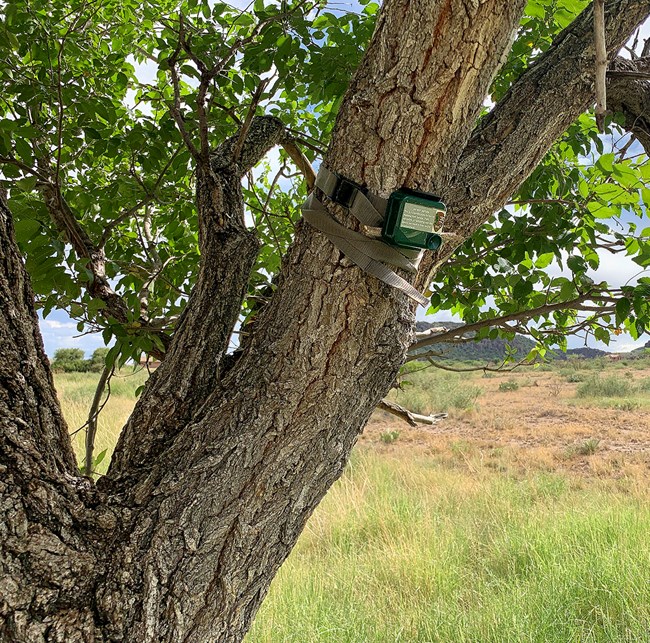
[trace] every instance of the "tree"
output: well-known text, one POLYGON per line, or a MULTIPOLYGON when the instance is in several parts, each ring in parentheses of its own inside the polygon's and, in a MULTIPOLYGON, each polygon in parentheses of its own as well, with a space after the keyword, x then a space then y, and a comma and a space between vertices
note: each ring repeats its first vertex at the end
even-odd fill
POLYGON ((105 348, 97 348, 93 353, 89 362, 89 366, 90 370, 98 372, 104 368, 109 349, 105 348))
POLYGON ((81 371, 88 370, 84 357, 84 351, 80 349, 68 349, 62 348, 55 351, 54 359, 52 363, 52 367, 54 370, 69 371, 81 371))
MULTIPOLYGON (((201 2, 139 4, 117 1, 52 3, 9 0, 4 7, 0 160, 9 194, 0 204, 0 467, 1 529, 0 637, 14 641, 239 641, 313 509, 340 474, 361 429, 394 380, 411 344, 415 317, 411 300, 356 268, 321 233, 299 220, 294 204, 307 193, 302 179, 290 182, 292 161, 311 186, 310 162, 320 155, 328 167, 384 196, 402 185, 438 192, 449 206, 446 228, 466 243, 458 253, 451 242, 423 259, 412 283, 424 290, 447 261, 448 299, 490 274, 477 260, 506 245, 520 277, 493 284, 539 316, 565 311, 567 328, 579 305, 614 304, 606 313, 640 334, 649 306, 639 285, 614 293, 587 282, 589 240, 605 238, 648 263, 648 233, 609 240, 593 209, 624 205, 610 190, 612 184, 631 208, 646 163, 601 155, 592 179, 569 163, 600 140, 584 115, 594 101, 593 9, 580 2, 527 2, 391 0, 357 14, 328 13, 320 1, 255 2, 249 12, 201 2), (107 475, 96 482, 79 474, 38 331, 34 294, 44 314, 58 306, 116 343, 107 356, 107 368, 144 351, 163 360, 151 377, 122 433, 107 475), (563 233, 574 239, 579 252, 568 262, 575 278, 553 284, 558 298, 542 302, 528 284, 551 252, 559 258, 570 244, 563 233), (575 208, 540 210, 538 190, 552 192, 555 206, 564 199, 563 173, 579 185, 575 208), (502 226, 481 227, 520 191, 526 193, 528 223, 500 214, 502 226), (271 147, 281 146, 280 171, 252 172, 271 147), (148 60, 157 71, 153 82, 138 81, 133 65, 148 60), (537 229, 558 243, 511 239, 537 229), (229 354, 229 340, 242 316, 238 351, 229 354), (490 93, 496 104, 484 115, 483 98, 490 93), (255 223, 246 220, 245 200, 255 223)), ((609 83, 622 127, 645 130, 643 110, 648 94, 642 57, 609 83)), ((650 12, 648 0, 610 0, 605 25, 608 57, 614 57, 650 12)), ((327 202, 328 211, 346 226, 356 225, 346 212, 327 202)), ((471 312, 480 308, 480 296, 460 303, 471 312)))

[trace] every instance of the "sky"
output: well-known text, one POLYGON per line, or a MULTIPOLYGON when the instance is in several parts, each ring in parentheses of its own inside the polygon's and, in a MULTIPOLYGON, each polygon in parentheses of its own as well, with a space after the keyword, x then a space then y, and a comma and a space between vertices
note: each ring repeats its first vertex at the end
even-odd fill
MULTIPOLYGON (((95 348, 103 347, 104 343, 100 334, 84 334, 77 331, 76 322, 72 321, 63 311, 54 311, 45 319, 39 319, 46 351, 51 357, 58 348, 80 348, 89 356, 95 348)), ((605 280, 613 284, 622 284, 639 277, 639 266, 628 258, 604 252, 601 255, 601 265, 597 271, 593 271, 589 274, 596 282, 605 280)), ((611 344, 607 346, 590 338, 589 346, 616 352, 626 352, 645 344, 650 338, 647 334, 635 343, 629 335, 624 334, 618 337, 613 336, 611 344)), ((359 11, 362 5, 353 0, 330 1, 330 9, 334 11, 359 11)), ((426 315, 424 308, 418 308, 417 320, 432 321, 461 321, 452 317, 447 311, 434 315, 426 315)), ((142 81, 146 82, 155 78, 156 70, 154 65, 137 65, 137 73, 142 81)), ((230 0, 229 4, 243 9, 252 4, 249 0, 230 0)), ((569 339, 569 347, 574 348, 584 345, 584 341, 578 337, 569 339)), ((650 37, 650 22, 642 27, 641 38, 650 37)), ((560 274, 559 266, 550 265, 549 270, 560 274)))

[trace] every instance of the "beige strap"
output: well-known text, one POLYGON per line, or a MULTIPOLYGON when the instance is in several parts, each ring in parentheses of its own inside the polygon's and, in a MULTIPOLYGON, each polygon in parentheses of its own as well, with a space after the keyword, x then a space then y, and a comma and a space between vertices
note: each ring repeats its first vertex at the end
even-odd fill
MULTIPOLYGON (((369 238, 340 224, 333 218, 313 192, 302 206, 302 215, 308 223, 325 234, 332 243, 345 255, 363 270, 391 286, 398 289, 422 306, 428 306, 431 302, 407 281, 388 268, 385 263, 404 269, 412 273, 416 272, 422 255, 422 251, 396 248, 378 240, 369 238)), ((349 210, 360 221, 367 226, 376 227, 381 225, 386 204, 385 200, 365 194, 356 188, 351 196, 349 210)), ((328 196, 333 197, 339 182, 338 177, 321 165, 315 184, 328 196)))

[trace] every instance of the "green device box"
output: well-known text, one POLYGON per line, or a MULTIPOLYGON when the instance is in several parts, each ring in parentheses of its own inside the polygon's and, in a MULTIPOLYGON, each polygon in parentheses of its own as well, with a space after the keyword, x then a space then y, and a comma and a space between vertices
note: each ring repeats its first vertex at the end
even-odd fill
POLYGON ((442 231, 446 210, 446 206, 440 201, 440 197, 406 188, 402 188, 390 195, 382 229, 382 237, 387 243, 400 247, 419 249, 437 250, 442 245, 442 237, 435 233, 442 231))

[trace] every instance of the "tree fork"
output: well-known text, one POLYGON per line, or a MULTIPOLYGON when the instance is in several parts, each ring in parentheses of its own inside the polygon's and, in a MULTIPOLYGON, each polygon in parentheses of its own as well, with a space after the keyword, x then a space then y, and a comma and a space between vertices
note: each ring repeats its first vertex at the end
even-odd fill
MULTIPOLYGON (((52 640, 229 642, 242 640, 276 572, 292 548, 311 512, 341 472, 359 433, 373 409, 391 385, 410 343, 414 317, 404 297, 356 269, 320 234, 302 224, 284 262, 275 295, 261 315, 243 356, 219 383, 207 370, 200 375, 201 404, 181 410, 167 427, 165 414, 153 409, 156 380, 149 386, 150 413, 140 410, 126 431, 105 488, 111 493, 106 498, 66 468, 74 464, 55 400, 34 412, 35 401, 25 392, 10 416, 0 415, 0 466, 5 467, 0 483, 3 517, 0 547, 10 572, 3 567, 0 633, 19 641, 52 640), (39 454, 35 440, 43 440, 47 450, 60 455, 39 454), (142 431, 145 447, 139 450, 134 435, 142 431), (21 585, 35 589, 33 594, 20 594, 21 585), (27 570, 24 560, 38 561, 27 570)), ((436 185, 452 195, 456 176, 466 177, 457 161, 489 83, 516 28, 524 2, 443 2, 386 0, 372 44, 344 102, 326 164, 384 194, 405 183, 414 186, 436 185), (453 114, 453 125, 445 135, 446 115, 453 114), (477 43, 489 43, 489 51, 482 51, 477 43)), ((485 207, 481 190, 457 204, 471 219, 464 232, 492 213, 486 209, 525 177, 523 171, 506 181, 488 161, 475 177, 480 186, 501 181, 485 207)), ((473 139, 502 162, 517 150, 518 137, 504 135, 495 143, 473 139)), ((15 245, 1 243, 0 273, 24 275, 15 245)), ((650 11, 648 2, 617 1, 618 19, 629 27, 628 12, 650 11)), ((23 306, 20 314, 31 319, 24 336, 32 347, 38 334, 33 309, 23 306)), ((183 384, 184 372, 168 367, 165 385, 170 393, 183 384)), ((182 369, 184 353, 194 346, 179 333, 175 365, 182 369)), ((203 282, 186 316, 209 304, 203 282)), ((538 144, 545 146, 558 124, 547 119, 538 144)), ((13 301, 33 300, 27 291, 2 290, 13 301)), ((17 372, 22 352, 0 353, 17 372)), ((483 158, 471 144, 461 158, 476 163, 483 158)), ((42 350, 35 349, 42 377, 49 378, 42 350)), ((549 93, 555 70, 547 67, 545 89, 549 93)), ((198 184, 219 187, 227 177, 198 184)), ((51 379, 37 385, 52 394, 51 379)), ((218 217, 221 209, 209 206, 204 212, 218 217)), ((526 144, 534 148, 538 141, 530 134, 526 144)), ((217 341, 205 350, 215 355, 217 341)), ((523 166, 535 162, 531 152, 523 166)))
MULTIPOLYGON (((353 267, 321 234, 302 224, 284 263, 274 297, 260 316, 244 354, 182 432, 145 469, 137 471, 127 486, 119 482, 111 490, 122 493, 126 504, 138 509, 128 529, 130 541, 116 551, 115 558, 138 559, 128 577, 112 573, 98 604, 113 623, 122 622, 134 640, 240 641, 277 571, 291 549, 313 509, 342 472, 351 449, 374 408, 389 389, 406 353, 413 327, 413 313, 404 297, 353 267), (144 596, 118 614, 119 605, 110 597, 128 595, 134 587, 144 587, 144 596)), ((453 95, 458 115, 477 115, 490 82, 517 27, 525 2, 504 6, 502 2, 460 3, 451 11, 423 2, 386 2, 365 62, 346 97, 325 163, 355 180, 371 180, 373 189, 395 189, 405 177, 393 164, 399 149, 405 158, 437 141, 448 145, 447 159, 451 164, 470 133, 472 119, 459 118, 447 140, 426 100, 453 95), (398 51, 401 63, 424 75, 422 94, 399 87, 396 100, 381 99, 392 92, 366 66, 398 51), (412 115, 383 140, 375 135, 372 153, 368 148, 367 130, 358 123, 383 123, 402 106, 412 115), (376 173, 364 173, 356 158, 359 152, 395 171, 376 182, 376 173), (450 50, 458 45, 454 71, 440 79, 435 73, 450 50), (477 43, 460 44, 468 32, 491 48, 482 52, 480 72, 472 68, 477 55, 477 43), (364 97, 363 112, 354 104, 358 91, 364 97), (412 45, 397 47, 395 28, 401 29, 398 40, 412 45), (430 123, 422 136, 422 117, 430 123), (436 50, 424 45, 435 38, 436 50)), ((446 177, 446 168, 416 165, 408 169, 414 182, 427 180, 433 172, 446 177)))
MULTIPOLYGON (((495 212, 499 210, 530 174, 553 144, 566 130, 594 101, 594 71, 593 8, 590 4, 556 39, 552 46, 525 71, 488 115, 483 118, 472 134, 457 165, 452 187, 441 190, 449 211, 445 221, 446 228, 465 240, 495 212)), ((636 29, 650 14, 650 2, 646 0, 611 0, 606 4, 605 21, 607 53, 610 58, 617 53, 636 29)), ((439 251, 425 256, 417 282, 419 288, 427 287, 434 271, 452 255, 455 249, 454 244, 444 244, 439 251)))
POLYGON ((212 153, 209 166, 198 165, 196 193, 201 261, 199 275, 162 365, 152 374, 127 424, 122 432, 112 460, 109 477, 129 476, 134 471, 148 468, 152 461, 185 426, 196 411, 220 385, 222 368, 221 361, 227 350, 231 335, 240 313, 248 282, 259 248, 255 233, 246 229, 241 181, 243 176, 273 147, 283 142, 287 136, 283 123, 274 117, 257 117, 252 120, 241 149, 237 150, 239 134, 228 139, 212 153))

